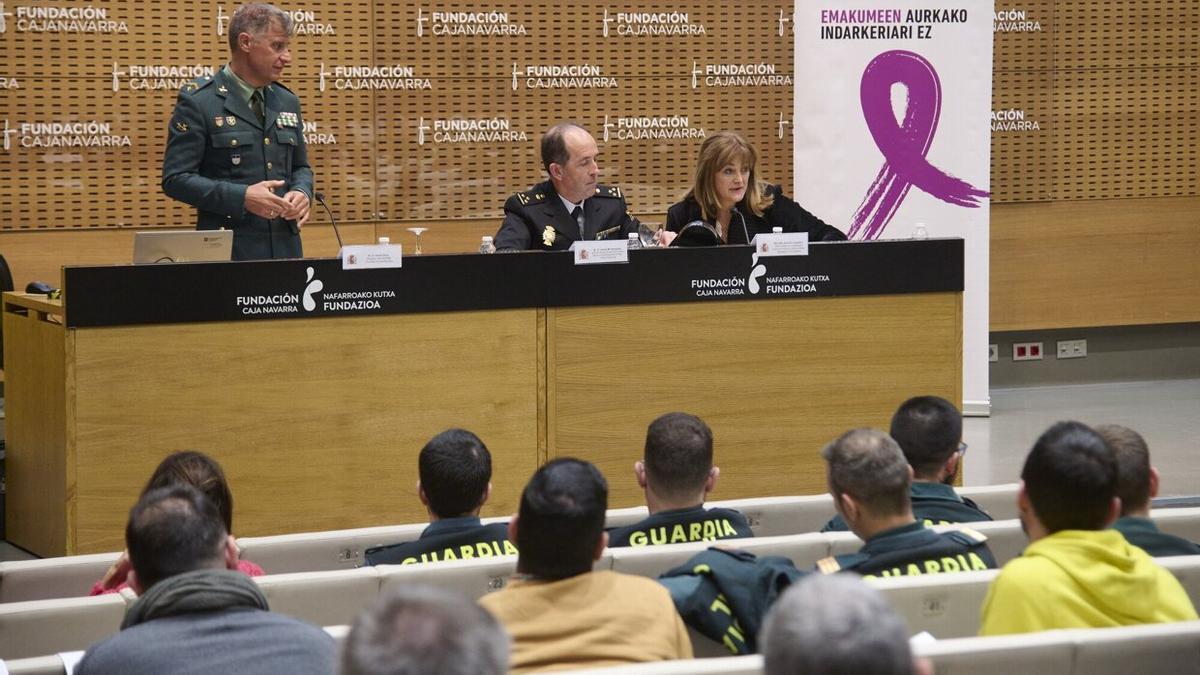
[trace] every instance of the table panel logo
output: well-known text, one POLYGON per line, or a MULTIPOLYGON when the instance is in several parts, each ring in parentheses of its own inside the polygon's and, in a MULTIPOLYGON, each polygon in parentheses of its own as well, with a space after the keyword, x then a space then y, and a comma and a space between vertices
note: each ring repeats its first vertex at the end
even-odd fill
POLYGON ((177 91, 190 81, 203 77, 212 78, 215 73, 214 67, 207 65, 162 65, 128 64, 123 68, 114 60, 111 73, 111 87, 113 92, 117 92, 124 88, 134 91, 160 91, 164 90, 177 91))
POLYGON ((437 37, 456 37, 497 36, 512 37, 528 35, 525 25, 512 20, 507 12, 501 11, 433 11, 426 15, 423 8, 418 8, 416 19, 416 35, 421 38, 428 32, 437 37))
POLYGON ((782 9, 780 9, 777 21, 777 36, 782 37, 786 34, 794 34, 795 18, 795 12, 787 13, 782 9))
POLYGON ((12 125, 9 119, 5 118, 2 131, 3 141, 3 151, 9 151, 14 149, 79 148, 108 148, 131 147, 130 136, 114 132, 111 123, 96 120, 77 122, 20 122, 12 125))
POLYGON ((707 34, 704 24, 692 20, 688 12, 619 12, 611 13, 605 8, 602 20, 602 36, 607 38, 614 34, 621 37, 652 36, 656 37, 697 36, 707 34))
MULTIPOLYGON (((315 35, 319 36, 336 35, 336 30, 333 23, 318 17, 315 11, 302 9, 291 10, 285 9, 283 11, 290 16, 293 22, 293 35, 315 35)), ((224 5, 218 5, 216 17, 216 34, 220 36, 226 35, 231 17, 224 9, 224 5)))
POLYGON ((603 126, 602 140, 607 143, 611 140, 623 142, 678 140, 703 139, 707 137, 703 126, 696 124, 687 116, 675 115, 655 116, 639 115, 610 117, 606 114, 603 126))
POLYGON ((319 73, 319 91, 325 92, 331 81, 334 90, 432 90, 432 84, 429 78, 419 76, 413 66, 395 65, 376 66, 364 65, 334 65, 331 70, 321 61, 319 73))
POLYGON ((417 143, 422 146, 429 142, 436 144, 486 144, 528 142, 528 133, 523 130, 513 130, 510 119, 497 117, 489 118, 438 118, 428 119, 420 116, 417 126, 417 143))
POLYGON ((514 91, 522 87, 530 89, 570 89, 615 88, 619 86, 618 78, 604 75, 601 66, 587 64, 557 65, 527 65, 523 68, 515 62, 512 66, 511 86, 514 91))
POLYGON ((267 294, 237 295, 234 300, 235 306, 243 316, 270 316, 309 313, 319 310, 325 312, 353 312, 383 309, 381 301, 396 298, 395 290, 353 290, 345 291, 326 289, 324 281, 316 276, 314 267, 308 266, 305 271, 305 281, 297 291, 267 294))
POLYGON ((786 129, 791 128, 793 136, 795 133, 795 129, 791 120, 786 117, 784 112, 780 112, 777 127, 777 134, 779 139, 781 140, 785 137, 786 129))
POLYGON ((11 28, 14 32, 28 33, 116 34, 129 32, 127 23, 109 15, 109 8, 86 5, 80 6, 46 5, 33 6, 17 5, 10 11, 4 2, 0 0, 0 34, 8 33, 11 28))
POLYGON ((696 89, 702 84, 706 87, 762 87, 791 86, 794 80, 790 74, 780 74, 775 64, 769 63, 740 63, 706 64, 702 65, 694 60, 691 72, 691 88, 696 89))
POLYGON ((1027 10, 1014 8, 993 12, 993 28, 995 33, 1017 33, 1042 32, 1041 22, 1030 17, 1027 10))
POLYGON ((698 297, 712 298, 753 295, 778 296, 800 296, 816 294, 820 291, 818 284, 827 283, 831 280, 827 274, 781 274, 770 276, 765 262, 761 262, 758 250, 751 252, 750 269, 746 277, 723 277, 695 278, 690 280, 690 289, 698 297))

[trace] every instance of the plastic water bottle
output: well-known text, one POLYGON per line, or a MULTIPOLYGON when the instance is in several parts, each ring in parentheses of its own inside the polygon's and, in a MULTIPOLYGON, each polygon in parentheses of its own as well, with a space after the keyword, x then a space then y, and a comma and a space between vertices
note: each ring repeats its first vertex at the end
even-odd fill
POLYGON ((493 243, 493 236, 483 236, 481 239, 481 243, 479 251, 482 254, 491 254, 495 252, 495 247, 493 243))
POLYGON ((627 235, 628 241, 628 248, 632 250, 635 249, 642 249, 643 247, 638 233, 630 233, 627 235))
POLYGON ((912 234, 912 240, 927 240, 929 237, 926 227, 924 223, 919 222, 915 224, 912 234))

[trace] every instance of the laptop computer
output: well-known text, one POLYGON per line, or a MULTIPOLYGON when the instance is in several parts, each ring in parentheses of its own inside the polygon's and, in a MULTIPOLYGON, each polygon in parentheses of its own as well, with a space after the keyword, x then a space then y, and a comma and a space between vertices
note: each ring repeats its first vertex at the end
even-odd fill
POLYGON ((139 231, 134 234, 133 263, 139 263, 217 261, 230 261, 233 239, 233 230, 186 230, 184 231, 139 231))

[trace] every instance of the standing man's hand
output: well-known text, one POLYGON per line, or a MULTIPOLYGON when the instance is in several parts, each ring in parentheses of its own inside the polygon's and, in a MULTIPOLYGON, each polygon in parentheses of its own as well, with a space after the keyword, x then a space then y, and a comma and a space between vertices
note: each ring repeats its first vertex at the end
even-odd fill
POLYGON ((307 221, 311 214, 311 204, 307 195, 299 190, 294 190, 287 193, 282 199, 289 204, 289 208, 283 212, 283 217, 289 220, 295 220, 297 228, 302 227, 307 221))
POLYGON ((282 216, 292 208, 291 203, 275 194, 274 190, 284 186, 286 181, 278 180, 269 180, 253 184, 248 187, 245 194, 244 208, 251 213, 260 217, 270 219, 282 216))

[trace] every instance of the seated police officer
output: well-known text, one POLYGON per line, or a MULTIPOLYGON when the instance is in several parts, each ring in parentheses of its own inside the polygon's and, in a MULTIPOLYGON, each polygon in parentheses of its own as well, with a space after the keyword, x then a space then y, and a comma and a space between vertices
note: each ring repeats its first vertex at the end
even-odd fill
POLYGON ((497 250, 567 250, 573 242, 580 240, 626 239, 628 233, 637 232, 637 222, 628 211, 623 195, 618 187, 598 185, 597 143, 588 131, 575 123, 561 122, 547 130, 541 139, 541 158, 549 180, 510 197, 504 205, 505 217, 494 241, 497 250))
POLYGON ((517 554, 517 549, 507 538, 507 523, 480 524, 479 512, 491 493, 491 458, 488 449, 476 435, 463 429, 451 429, 434 436, 422 449, 419 456, 419 479, 417 487, 420 500, 427 507, 430 523, 417 541, 373 548, 366 551, 366 565, 401 564, 499 556, 517 554))
POLYGON ((853 532, 866 542, 858 553, 831 557, 818 561, 817 568, 822 573, 852 571, 865 576, 900 576, 978 570, 996 568, 996 562, 986 543, 986 537, 967 528, 938 532, 928 528, 914 517, 909 495, 912 471, 896 442, 881 431, 870 429, 855 429, 844 434, 821 451, 826 462, 828 487, 838 511, 853 532))
MULTIPOLYGON (((905 401, 896 411, 891 421, 890 435, 899 445, 914 474, 910 495, 914 517, 928 525, 988 521, 993 519, 972 501, 957 494, 952 486, 957 475, 966 446, 962 442, 962 415, 948 400, 934 396, 919 396, 905 401)), ((835 516, 820 531, 845 531, 849 529, 841 516, 835 516)))
POLYGON ((1150 517, 1151 499, 1157 495, 1159 487, 1159 476, 1157 470, 1151 465, 1148 447, 1142 436, 1132 429, 1118 425, 1102 425, 1094 429, 1115 453, 1117 464, 1117 495, 1121 501, 1120 517, 1110 526, 1121 533, 1129 543, 1141 548, 1153 557, 1188 555, 1200 555, 1200 546, 1190 541, 1161 531, 1150 517))
POLYGON ((653 421, 647 431, 643 460, 635 463, 634 470, 639 485, 644 491, 650 516, 635 525, 615 528, 609 531, 609 547, 639 546, 725 539, 754 536, 745 517, 736 511, 722 508, 704 509, 705 497, 713 490, 719 476, 719 468, 713 465, 713 442, 711 430, 701 419, 689 414, 673 411, 653 421))

